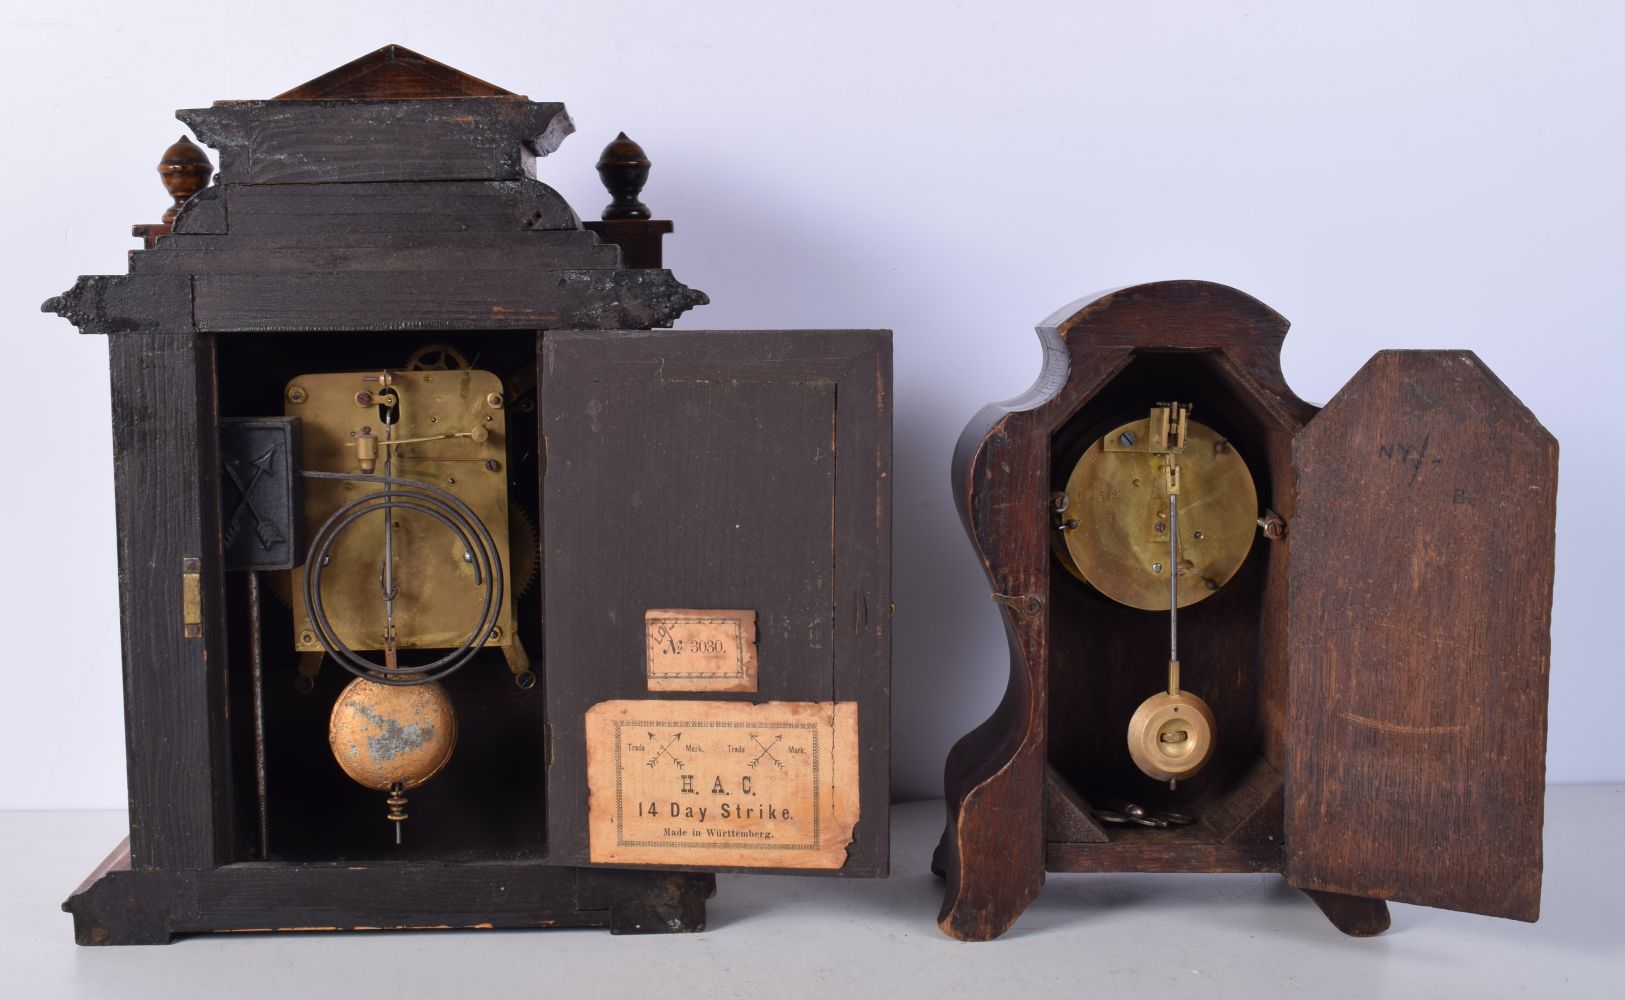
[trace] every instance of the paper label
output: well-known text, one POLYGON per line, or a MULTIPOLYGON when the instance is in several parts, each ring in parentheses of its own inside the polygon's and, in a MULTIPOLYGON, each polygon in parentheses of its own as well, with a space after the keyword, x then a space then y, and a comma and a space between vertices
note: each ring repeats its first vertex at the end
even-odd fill
POLYGON ((654 609, 645 612, 647 686, 650 691, 701 692, 757 692, 758 686, 755 610, 690 610, 654 609))
POLYGON ((593 862, 731 867, 837 869, 843 866, 860 810, 856 702, 733 702, 622 700, 599 703, 586 712, 589 800, 590 858, 593 862))

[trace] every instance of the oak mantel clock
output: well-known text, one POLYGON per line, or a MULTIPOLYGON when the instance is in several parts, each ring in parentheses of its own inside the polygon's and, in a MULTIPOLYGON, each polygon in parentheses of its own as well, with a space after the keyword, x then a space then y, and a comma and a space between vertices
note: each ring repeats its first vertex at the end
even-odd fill
POLYGON ((939 924, 952 937, 981 940, 1002 934, 1039 892, 1047 872, 1278 872, 1309 895, 1341 931, 1368 936, 1388 927, 1387 899, 1534 921, 1538 916, 1557 443, 1477 357, 1466 351, 1382 351, 1321 410, 1288 389, 1278 361, 1287 321, 1256 299, 1218 284, 1175 280, 1127 288, 1074 303, 1039 326, 1046 367, 1026 396, 984 410, 963 433, 952 476, 964 521, 1001 608, 1011 647, 1010 684, 994 716, 955 745, 947 765, 948 824, 933 866, 948 882, 939 924))
POLYGON ((219 157, 219 172, 189 139, 172 145, 158 168, 176 204, 130 257, 129 274, 86 277, 44 305, 110 345, 131 837, 67 902, 81 944, 142 943, 219 930, 591 926, 642 932, 699 929, 717 870, 883 876, 888 844, 890 344, 887 331, 675 331, 659 329, 708 299, 662 266, 662 237, 673 230, 639 199, 651 162, 623 132, 597 163, 611 203, 588 224, 536 175, 538 163, 575 129, 562 104, 534 101, 391 45, 269 100, 221 102, 178 115, 219 157))

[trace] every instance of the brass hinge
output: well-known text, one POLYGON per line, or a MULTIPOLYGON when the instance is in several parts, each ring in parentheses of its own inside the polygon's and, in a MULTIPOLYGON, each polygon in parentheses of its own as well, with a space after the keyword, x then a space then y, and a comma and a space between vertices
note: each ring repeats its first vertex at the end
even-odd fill
POLYGON ((183 557, 182 565, 183 636, 187 638, 199 638, 203 635, 201 579, 201 559, 197 557, 183 557))

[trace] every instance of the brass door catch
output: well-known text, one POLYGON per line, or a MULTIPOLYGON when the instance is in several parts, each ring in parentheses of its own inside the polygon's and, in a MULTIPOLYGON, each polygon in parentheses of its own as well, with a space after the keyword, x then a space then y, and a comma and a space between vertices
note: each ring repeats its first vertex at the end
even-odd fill
POLYGON ((201 638, 203 631, 202 621, 201 568, 201 559, 197 557, 183 557, 182 565, 183 636, 187 638, 201 638))
POLYGON ((994 592, 991 596, 995 604, 1008 607, 1019 616, 1029 618, 1036 617, 1042 612, 1042 601, 1034 595, 1010 595, 994 592))

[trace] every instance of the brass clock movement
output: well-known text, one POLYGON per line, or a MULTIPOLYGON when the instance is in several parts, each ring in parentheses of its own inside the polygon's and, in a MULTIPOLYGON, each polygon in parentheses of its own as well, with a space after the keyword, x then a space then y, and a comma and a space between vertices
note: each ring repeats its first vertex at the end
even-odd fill
MULTIPOLYGON (((1216 734, 1213 712, 1199 696, 1182 688, 1178 633, 1178 610, 1209 598, 1232 578, 1250 551, 1258 523, 1256 492, 1247 466, 1230 443, 1207 426, 1190 418, 1191 405, 1172 402, 1153 407, 1146 418, 1115 426, 1086 448, 1067 478, 1065 491, 1053 495, 1055 553, 1069 573, 1121 605, 1146 610, 1168 611, 1167 686, 1138 705, 1128 724, 1127 748, 1136 766, 1148 776, 1176 787, 1178 779, 1199 772, 1212 755, 1216 734)), ((1143 819, 1143 810, 1132 814, 1103 809, 1099 814, 1115 822, 1143 819)), ((1225 655, 1224 650, 1202 650, 1206 658, 1225 655)))

